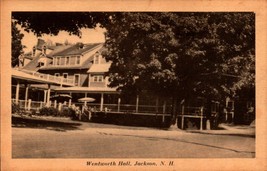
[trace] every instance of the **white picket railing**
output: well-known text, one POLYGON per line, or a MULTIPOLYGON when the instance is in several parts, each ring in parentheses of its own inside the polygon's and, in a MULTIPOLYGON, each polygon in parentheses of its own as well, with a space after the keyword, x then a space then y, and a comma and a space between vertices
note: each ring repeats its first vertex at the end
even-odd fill
POLYGON ((69 85, 74 86, 74 79, 61 77, 60 76, 56 76, 48 74, 45 74, 33 71, 22 69, 20 69, 18 70, 23 72, 37 77, 40 78, 50 81, 55 82, 59 84, 65 84, 69 85))

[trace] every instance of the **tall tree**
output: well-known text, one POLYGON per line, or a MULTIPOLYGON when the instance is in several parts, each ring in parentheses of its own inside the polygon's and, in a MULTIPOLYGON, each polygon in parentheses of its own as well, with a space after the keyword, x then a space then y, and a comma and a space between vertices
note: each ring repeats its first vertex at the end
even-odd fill
MULTIPOLYGON (((105 46, 108 50, 104 53, 104 57, 112 62, 109 73, 111 84, 109 85, 130 93, 138 93, 145 90, 169 98, 173 98, 174 106, 186 98, 200 96, 208 98, 222 98, 233 95, 239 90, 245 87, 250 87, 250 91, 255 89, 255 13, 166 13, 156 12, 140 13, 136 12, 114 13, 79 13, 73 12, 69 13, 23 12, 12 13, 12 17, 27 31, 32 30, 35 34, 40 35, 44 33, 57 35, 60 30, 64 30, 74 34, 80 35, 79 29, 83 27, 90 28, 94 28, 98 22, 107 29, 105 46)), ((173 122, 176 118, 174 114, 173 122)))
POLYGON ((24 46, 22 45, 21 41, 24 35, 20 32, 16 26, 16 25, 13 21, 12 24, 12 60, 11 58, 12 67, 16 66, 17 65, 18 65, 19 60, 18 58, 21 54, 23 50, 24 46))
MULTIPOLYGON (((254 84, 255 70, 255 17, 253 13, 118 13, 107 27, 106 42, 107 51, 104 55, 107 59, 113 62, 111 66, 109 74, 110 76, 111 86, 118 87, 124 91, 134 90, 138 92, 143 90, 147 90, 159 95, 163 95, 174 99, 173 107, 186 98, 200 96, 208 98, 222 98, 226 96, 234 95, 235 91, 245 86, 254 84)), ((173 124, 176 118, 174 114, 173 124)))

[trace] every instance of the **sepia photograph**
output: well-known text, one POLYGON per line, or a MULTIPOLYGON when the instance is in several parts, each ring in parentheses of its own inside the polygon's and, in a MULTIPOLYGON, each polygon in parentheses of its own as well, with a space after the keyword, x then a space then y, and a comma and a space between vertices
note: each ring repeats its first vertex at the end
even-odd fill
MULTIPOLYGON (((120 11, 100 10, 65 11, 27 10, 10 10, 8 22, 10 29, 10 56, 4 56, 8 59, 4 64, 10 72, 5 85, 9 90, 5 96, 1 95, 1 107, 9 106, 10 110, 5 115, 9 117, 10 149, 10 160, 20 161, 36 159, 42 162, 53 159, 67 160, 72 159, 82 160, 83 169, 111 169, 115 166, 119 169, 162 169, 181 170, 180 160, 186 159, 223 160, 229 161, 245 159, 254 162, 258 155, 257 147, 258 135, 258 108, 256 108, 256 31, 257 12, 251 10, 243 11, 178 11, 138 11, 124 10, 120 11), (3 105, 3 99, 8 99, 3 105)), ((73 170, 64 166, 61 170, 73 170)), ((16 164, 15 170, 20 170, 16 164)))

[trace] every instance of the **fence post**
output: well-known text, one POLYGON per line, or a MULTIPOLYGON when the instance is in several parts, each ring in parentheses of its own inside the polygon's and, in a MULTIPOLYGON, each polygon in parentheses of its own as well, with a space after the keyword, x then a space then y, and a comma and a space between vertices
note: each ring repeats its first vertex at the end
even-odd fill
POLYGON ((167 112, 166 111, 166 100, 164 100, 163 109, 163 113, 167 112))
POLYGON ((156 100, 156 113, 158 113, 158 109, 159 99, 157 95, 156 100))
POLYGON ((184 127, 184 105, 182 105, 182 109, 181 118, 181 128, 183 131, 184 127))
POLYGON ((31 108, 31 99, 29 99, 28 102, 28 109, 30 112, 31 108))
POLYGON ((121 98, 119 96, 118 101, 118 112, 120 112, 120 108, 121 98))
POLYGON ((138 109, 139 101, 139 95, 137 95, 136 100, 136 113, 138 113, 138 109))
POLYGON ((203 130, 203 107, 201 107, 200 110, 200 130, 203 130))

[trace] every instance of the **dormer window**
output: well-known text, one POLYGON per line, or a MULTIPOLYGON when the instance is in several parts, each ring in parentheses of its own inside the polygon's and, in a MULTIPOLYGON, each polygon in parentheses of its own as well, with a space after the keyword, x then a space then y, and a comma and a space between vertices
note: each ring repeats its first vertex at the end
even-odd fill
POLYGON ((46 62, 46 58, 45 57, 41 57, 38 61, 38 67, 40 67, 45 66, 46 62))

